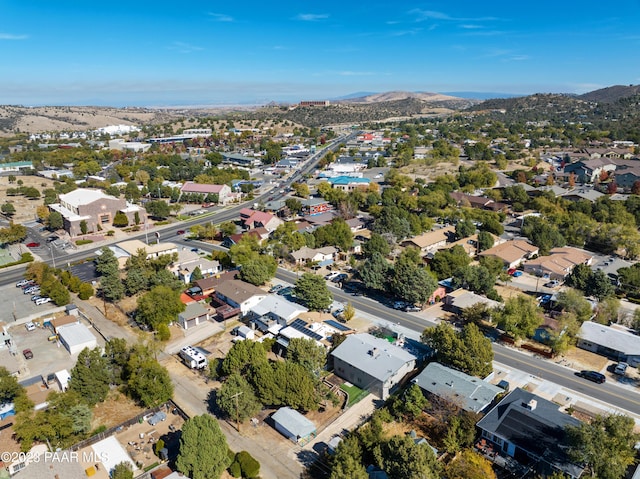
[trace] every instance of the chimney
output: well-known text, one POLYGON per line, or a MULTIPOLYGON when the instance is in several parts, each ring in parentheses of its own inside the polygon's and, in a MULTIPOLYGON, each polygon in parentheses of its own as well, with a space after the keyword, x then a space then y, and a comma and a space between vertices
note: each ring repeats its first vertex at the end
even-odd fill
POLYGON ((522 403, 523 407, 532 411, 536 409, 537 405, 537 401, 534 399, 532 399, 527 402, 528 403, 522 403))
POLYGON ((378 348, 375 347, 370 350, 369 351, 369 355, 373 357, 374 358, 378 357, 379 353, 379 352, 378 348))

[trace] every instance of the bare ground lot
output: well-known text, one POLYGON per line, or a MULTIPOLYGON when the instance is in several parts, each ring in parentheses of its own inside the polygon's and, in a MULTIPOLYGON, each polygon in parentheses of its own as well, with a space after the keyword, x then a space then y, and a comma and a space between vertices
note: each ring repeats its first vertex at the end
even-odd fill
POLYGON ((43 199, 30 200, 22 196, 7 196, 7 189, 19 187, 17 180, 21 180, 24 187, 33 187, 42 193, 43 189, 53 188, 54 181, 49 179, 35 176, 22 176, 16 175, 16 182, 11 184, 9 182, 8 176, 0 176, 0 201, 12 203, 17 212, 11 218, 16 224, 35 220, 37 217, 36 211, 37 207, 43 204, 43 199))

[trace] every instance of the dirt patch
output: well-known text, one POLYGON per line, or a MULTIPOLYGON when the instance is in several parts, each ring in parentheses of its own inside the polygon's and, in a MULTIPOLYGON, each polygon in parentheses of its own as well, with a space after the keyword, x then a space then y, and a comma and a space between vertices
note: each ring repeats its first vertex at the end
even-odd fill
POLYGON ((437 177, 449 174, 456 174, 460 165, 449 162, 444 162, 431 165, 422 164, 415 162, 400 168, 400 173, 410 177, 415 180, 417 178, 421 178, 427 181, 432 181, 437 177))
POLYGON ((34 176, 21 176, 14 172, 16 178, 16 182, 10 184, 8 177, 0 177, 0 197, 3 203, 6 202, 13 204, 17 212, 10 218, 16 223, 21 223, 34 220, 37 216, 37 207, 43 205, 44 203, 42 198, 33 200, 28 199, 23 196, 7 196, 7 189, 14 189, 19 188, 18 180, 22 182, 24 187, 35 187, 41 194, 43 190, 53 188, 53 180, 34 176))
POLYGON ((102 425, 108 428, 113 427, 144 411, 130 399, 117 390, 111 390, 105 401, 96 405, 93 411, 92 430, 102 425))
POLYGON ((603 371, 606 367, 608 362, 607 358, 585 350, 575 347, 573 347, 564 354, 555 360, 556 362, 563 361, 567 366, 577 370, 588 370, 603 371))
POLYGON ((514 298, 518 296, 528 296, 520 290, 514 287, 510 286, 495 285, 494 287, 498 293, 505 301, 510 298, 514 298))

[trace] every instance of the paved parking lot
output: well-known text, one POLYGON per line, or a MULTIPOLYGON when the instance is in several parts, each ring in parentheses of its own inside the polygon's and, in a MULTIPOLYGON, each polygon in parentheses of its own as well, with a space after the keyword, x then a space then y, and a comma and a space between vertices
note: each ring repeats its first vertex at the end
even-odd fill
POLYGON ((51 333, 50 329, 41 326, 32 331, 28 331, 23 324, 17 324, 9 329, 18 353, 15 358, 22 365, 21 370, 25 371, 20 380, 40 375, 45 375, 64 369, 70 370, 75 365, 76 357, 70 355, 66 349, 57 341, 47 341, 51 333), (23 357, 22 350, 29 348, 33 353, 33 358, 28 360, 23 357))
POLYGON ((6 323, 10 324, 15 321, 29 316, 36 313, 40 313, 45 314, 49 310, 56 307, 53 303, 49 303, 38 306, 30 299, 33 294, 23 294, 22 288, 17 288, 14 284, 0 287, 0 304, 3 312, 1 317, 6 323))

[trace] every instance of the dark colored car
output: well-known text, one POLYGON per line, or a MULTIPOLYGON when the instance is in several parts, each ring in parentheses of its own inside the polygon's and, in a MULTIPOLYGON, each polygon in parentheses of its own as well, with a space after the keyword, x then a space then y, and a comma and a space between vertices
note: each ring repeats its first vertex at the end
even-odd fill
POLYGON ((36 242, 31 242, 26 244, 27 247, 32 248, 40 247, 40 243, 36 242))
POLYGON ((598 372, 590 370, 583 370, 575 374, 581 377, 586 379, 600 384, 605 382, 606 380, 605 376, 602 374, 598 372))
POLYGON ((182 235, 185 234, 185 230, 179 230, 175 233, 178 235, 182 235))
POLYGON ((31 349, 24 349, 23 352, 22 352, 25 358, 26 359, 28 360, 33 358, 33 351, 32 353, 31 349))
POLYGON ((284 288, 284 286, 280 284, 276 284, 278 285, 274 285, 269 291, 269 293, 276 293, 284 288))

